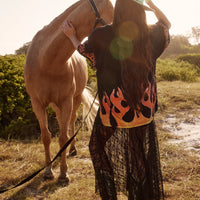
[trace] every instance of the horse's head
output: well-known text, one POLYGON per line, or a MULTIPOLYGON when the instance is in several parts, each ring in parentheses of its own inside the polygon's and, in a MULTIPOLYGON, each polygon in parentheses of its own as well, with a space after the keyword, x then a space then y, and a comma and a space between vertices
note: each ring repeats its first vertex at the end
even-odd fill
MULTIPOLYGON (((77 8, 73 10, 68 17, 68 19, 72 20, 73 23, 76 29, 78 38, 81 39, 82 39, 90 34, 93 29, 94 26, 96 21, 96 16, 95 12, 90 3, 89 0, 81 0, 79 6, 77 6, 77 8)), ((112 23, 114 11, 113 6, 110 0, 94 0, 96 6, 99 12, 101 18, 108 24, 112 23)), ((101 26, 103 25, 102 23, 98 23, 97 26, 101 26)))
MULTIPOLYGON (((114 11, 112 3, 111 4, 110 0, 97 0, 95 1, 97 5, 98 1, 100 3, 97 6, 99 10, 100 16, 106 23, 106 24, 110 24, 113 20, 114 11)), ((100 26, 102 25, 101 23, 100 26)))

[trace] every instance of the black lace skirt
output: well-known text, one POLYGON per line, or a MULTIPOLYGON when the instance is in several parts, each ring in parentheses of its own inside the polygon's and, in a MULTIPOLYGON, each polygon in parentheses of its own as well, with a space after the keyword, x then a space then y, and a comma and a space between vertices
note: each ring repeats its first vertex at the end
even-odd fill
POLYGON ((117 200, 117 192, 122 192, 127 195, 129 200, 162 200, 164 199, 162 178, 160 162, 159 149, 156 131, 154 122, 144 126, 128 129, 105 127, 96 121, 92 133, 89 146, 91 157, 95 172, 96 191, 100 193, 102 200, 117 200))

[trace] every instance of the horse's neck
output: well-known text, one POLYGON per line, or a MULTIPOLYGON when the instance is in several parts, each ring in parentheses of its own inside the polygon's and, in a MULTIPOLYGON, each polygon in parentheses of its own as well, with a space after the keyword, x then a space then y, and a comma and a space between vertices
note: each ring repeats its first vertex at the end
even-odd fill
MULTIPOLYGON (((77 38, 81 41, 84 37, 88 36, 92 29, 96 18, 89 4, 86 0, 82 0, 73 5, 60 15, 52 21, 49 25, 45 27, 40 31, 36 35, 32 42, 32 51, 35 51, 33 55, 38 55, 38 61, 41 67, 45 67, 49 68, 54 66, 63 65, 70 56, 71 56, 75 49, 72 44, 70 40, 65 35, 62 31, 61 27, 63 22, 67 18, 71 20, 76 29, 77 34, 77 38)), ((109 0, 105 0, 104 3, 106 2, 110 3, 104 7, 108 6, 108 12, 111 12, 109 22, 110 23, 112 19, 112 10, 110 1, 109 0)), ((101 4, 103 0, 96 0, 97 7, 99 7, 99 11, 106 12, 101 4)))
POLYGON ((67 17, 79 6, 81 5, 82 1, 79 1, 73 5, 66 10, 52 21, 49 25, 46 26, 36 34, 32 41, 27 57, 33 57, 34 55, 34 58, 27 59, 28 61, 31 60, 36 59, 40 66, 44 67, 46 64, 46 66, 50 64, 51 63, 56 62, 56 60, 59 48, 61 48, 65 43, 66 49, 69 49, 69 53, 66 54, 72 54, 73 50, 74 51, 72 43, 69 40, 63 33, 61 28, 62 24, 67 17))

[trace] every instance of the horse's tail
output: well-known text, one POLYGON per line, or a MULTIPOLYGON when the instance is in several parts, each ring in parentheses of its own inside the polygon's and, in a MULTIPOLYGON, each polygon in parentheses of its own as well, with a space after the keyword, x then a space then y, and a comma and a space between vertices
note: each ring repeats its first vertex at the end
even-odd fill
POLYGON ((98 107, 99 109, 99 104, 98 100, 95 99, 95 97, 93 97, 89 90, 90 89, 86 87, 83 92, 82 95, 83 111, 83 119, 88 115, 85 122, 86 122, 86 124, 90 132, 92 130, 93 124, 97 113, 98 107), (91 107, 92 105, 92 109, 91 107))

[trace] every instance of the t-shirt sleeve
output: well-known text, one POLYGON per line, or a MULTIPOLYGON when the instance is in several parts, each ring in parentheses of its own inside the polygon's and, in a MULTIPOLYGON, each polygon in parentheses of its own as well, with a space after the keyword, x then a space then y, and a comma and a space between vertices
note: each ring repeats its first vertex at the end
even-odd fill
POLYGON ((96 45, 97 47, 96 42, 96 32, 94 29, 93 31, 88 38, 88 40, 84 42, 85 43, 79 45, 77 49, 80 54, 87 58, 91 61, 92 67, 95 67, 96 63, 96 56, 95 58, 96 52, 96 48, 97 50, 96 45))
POLYGON ((167 47, 169 45, 170 39, 169 30, 167 26, 161 21, 158 21, 157 23, 150 28, 150 36, 152 45, 153 57, 156 59, 160 56, 167 47))
POLYGON ((95 56, 93 51, 92 48, 89 47, 88 42, 87 40, 86 42, 83 42, 85 43, 79 45, 77 49, 79 53, 91 61, 92 67, 95 67, 96 63, 95 56))

